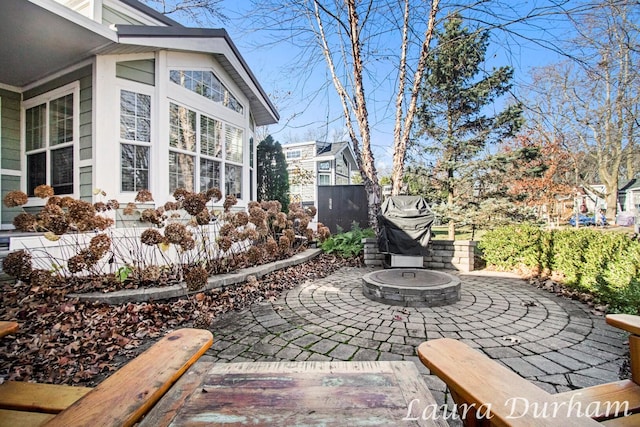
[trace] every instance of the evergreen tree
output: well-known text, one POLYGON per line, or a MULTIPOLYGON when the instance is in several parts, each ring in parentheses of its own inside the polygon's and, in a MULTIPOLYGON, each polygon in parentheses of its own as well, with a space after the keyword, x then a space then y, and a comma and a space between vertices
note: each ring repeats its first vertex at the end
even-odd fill
POLYGON ((257 145, 257 192, 259 201, 268 200, 278 200, 282 205, 282 210, 287 213, 289 202, 289 183, 286 160, 279 142, 273 140, 272 136, 269 135, 257 145))
MULTIPOLYGON (((429 55, 427 75, 422 89, 419 113, 418 141, 413 150, 434 157, 442 171, 441 191, 446 194, 448 207, 453 211, 464 208, 458 194, 464 188, 473 187, 473 183, 466 182, 476 175, 468 168, 473 164, 472 160, 489 144, 514 135, 520 127, 522 111, 519 105, 510 105, 497 114, 490 115, 487 107, 510 89, 513 71, 511 67, 500 67, 485 75, 484 64, 489 35, 488 31, 474 31, 464 26, 460 15, 453 15, 445 22, 443 31, 437 33, 437 48, 429 55)), ((449 238, 453 239, 455 234, 455 222, 451 219, 449 223, 449 238)))

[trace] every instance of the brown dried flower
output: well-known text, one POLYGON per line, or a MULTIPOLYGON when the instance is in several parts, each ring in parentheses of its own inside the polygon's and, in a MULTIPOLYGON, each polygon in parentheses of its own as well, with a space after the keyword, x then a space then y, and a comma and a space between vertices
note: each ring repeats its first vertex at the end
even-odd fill
POLYGON ((185 282, 189 291, 196 291, 204 288, 207 283, 208 279, 208 273, 206 269, 200 266, 189 268, 189 269, 185 276, 185 282))
POLYGON ((76 273, 80 272, 88 267, 87 262, 83 254, 78 254, 73 256, 68 259, 67 263, 70 273, 76 273))
POLYGON ((108 209, 112 209, 115 210, 119 208, 120 206, 120 204, 118 200, 114 199, 111 199, 107 201, 107 205, 108 209))
POLYGON ((196 215, 196 223, 199 225, 205 225, 209 224, 211 220, 211 216, 208 210, 208 209, 205 208, 200 212, 196 215))
POLYGON ((205 195, 207 200, 212 200, 215 202, 219 201, 222 197, 222 194, 219 188, 211 188, 206 191, 205 195))
POLYGON ((153 246, 158 244, 164 241, 164 237, 162 235, 158 230, 149 228, 143 231, 140 238, 142 243, 149 246, 153 246))
POLYGON ((267 253, 271 256, 275 256, 277 254, 278 248, 278 243, 271 237, 269 237, 266 242, 265 245, 265 249, 267 253))
POLYGON ((60 198, 60 197, 55 195, 48 198, 46 204, 49 205, 55 205, 60 206, 62 202, 62 198, 60 198))
POLYGON ((242 211, 240 211, 234 214, 231 220, 233 224, 235 227, 239 227, 247 225, 249 222, 249 216, 246 212, 242 211))
POLYGON ((35 216, 27 213, 21 213, 16 215, 13 220, 13 224, 17 230, 24 231, 35 231, 37 227, 38 223, 35 216))
POLYGON ((247 259, 250 264, 253 265, 259 264, 263 257, 262 249, 256 246, 250 246, 246 253, 247 255, 247 259))
POLYGON ((217 239, 217 241, 218 245, 222 251, 227 251, 231 248, 233 243, 232 239, 227 236, 222 236, 217 239))
POLYGON ((249 221, 257 226, 263 225, 266 220, 267 216, 266 212, 259 207, 252 207, 249 211, 249 221))
POLYGON ((63 196, 61 200, 59 205, 64 208, 68 208, 75 203, 76 200, 73 198, 69 196, 63 196))
POLYGON ((185 198, 190 192, 187 190, 183 188, 178 188, 174 191, 173 196, 178 202, 182 202, 185 198))
POLYGON ((36 286, 40 286, 44 288, 51 288, 56 286, 59 284, 57 278, 53 276, 49 270, 39 269, 35 269, 31 272, 30 279, 30 283, 36 286))
POLYGON ((191 215, 197 215, 206 208, 206 204, 207 200, 202 194, 190 193, 185 196, 183 203, 183 208, 191 215))
POLYGON ((279 248, 282 253, 287 253, 289 250, 291 243, 291 242, 286 236, 282 235, 279 239, 278 246, 279 244, 279 248))
POLYGON ((135 200, 137 202, 144 203, 153 201, 153 197, 151 192, 150 191, 146 189, 141 189, 137 194, 135 200))
POLYGON ((98 234, 91 239, 89 246, 90 249, 95 255, 98 259, 102 258, 109 250, 111 247, 111 239, 108 235, 104 234, 98 234))
POLYGON ((184 225, 180 223, 172 223, 167 225, 164 230, 164 234, 167 240, 171 243, 180 244, 182 240, 188 237, 191 237, 190 234, 184 225))
POLYGON ((188 251, 194 249, 196 244, 195 240, 191 237, 187 237, 180 242, 181 249, 184 251, 188 251))
POLYGON ((23 281, 28 280, 32 272, 31 254, 24 250, 19 250, 17 251, 11 252, 4 258, 2 266, 4 272, 11 276, 23 281))
POLYGON ((231 207, 236 205, 238 201, 235 195, 227 195, 223 204, 224 212, 228 212, 231 207))
POLYGON ((68 216, 71 221, 77 223, 86 222, 91 220, 95 216, 96 212, 92 204, 86 201, 80 200, 75 200, 68 208, 68 216))
POLYGON ((97 202, 93 205, 96 212, 106 212, 108 209, 108 205, 103 202, 97 202))
POLYGON ((129 202, 123 210, 123 214, 126 215, 133 215, 137 208, 137 206, 135 203, 131 202, 129 202))
POLYGON ((160 226, 163 222, 162 216, 157 210, 153 209, 144 209, 141 214, 140 221, 149 223, 160 226))
POLYGON ((3 200, 5 206, 10 208, 25 205, 28 201, 28 195, 21 191, 9 191, 5 196, 3 200))
POLYGON ((44 199, 48 197, 50 197, 54 195, 54 190, 51 186, 44 184, 37 186, 34 190, 34 195, 37 197, 44 199))
POLYGON ((164 207, 165 211, 169 211, 176 210, 180 209, 180 204, 176 202, 166 202, 164 205, 164 207))
POLYGON ((234 235, 236 230, 232 223, 226 223, 221 226, 221 227, 218 233, 220 237, 230 236, 234 235))
POLYGON ((161 278, 162 274, 162 270, 159 266, 155 265, 151 265, 144 268, 141 272, 141 280, 148 282, 156 282, 161 278))

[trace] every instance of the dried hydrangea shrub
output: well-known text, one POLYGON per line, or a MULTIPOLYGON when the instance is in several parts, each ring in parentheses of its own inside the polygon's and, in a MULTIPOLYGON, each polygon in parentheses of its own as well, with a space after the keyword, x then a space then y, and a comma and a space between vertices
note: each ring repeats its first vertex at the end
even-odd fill
POLYGON ((34 194, 35 196, 43 199, 54 196, 54 190, 51 186, 44 184, 37 186, 34 190, 34 194))
POLYGON ((143 189, 138 192, 136 196, 135 201, 140 203, 153 202, 153 198, 152 194, 149 190, 145 189, 143 189))
POLYGON ((27 194, 21 191, 9 191, 5 196, 3 200, 5 206, 10 208, 15 207, 22 206, 28 202, 28 198, 27 194))
POLYGON ((37 219, 34 215, 27 213, 21 213, 16 215, 13 220, 13 224, 16 229, 20 231, 36 231, 38 227, 38 223, 37 219))
POLYGON ((206 208, 206 203, 207 201, 204 195, 200 194, 192 193, 188 193, 185 197, 182 204, 183 208, 191 215, 195 216, 197 215, 206 208))
POLYGON ((11 252, 4 258, 2 266, 4 272, 13 277, 24 281, 28 280, 32 272, 32 255, 25 250, 19 250, 17 251, 11 252))
POLYGON ((140 238, 142 243, 149 246, 153 246, 163 242, 165 238, 158 230, 154 229, 145 229, 141 234, 140 238))
POLYGON ((178 244, 187 237, 191 237, 191 234, 183 224, 179 223, 171 223, 166 226, 164 230, 164 234, 167 240, 171 243, 178 244))
POLYGON ((227 195, 223 204, 223 208, 225 212, 228 212, 230 208, 236 205, 238 201, 236 196, 234 195, 227 195))
POLYGON ((208 272, 203 266, 199 266, 189 268, 185 276, 185 282, 189 291, 196 291, 204 288, 207 283, 208 279, 208 272))

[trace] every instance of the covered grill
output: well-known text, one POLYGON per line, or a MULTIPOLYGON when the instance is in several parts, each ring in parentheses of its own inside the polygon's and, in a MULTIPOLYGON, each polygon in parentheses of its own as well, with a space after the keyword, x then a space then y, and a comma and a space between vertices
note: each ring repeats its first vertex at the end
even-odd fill
POLYGON ((422 196, 390 196, 383 202, 378 220, 380 229, 378 240, 379 252, 384 253, 403 255, 423 256, 431 235, 431 229, 435 216, 422 196))

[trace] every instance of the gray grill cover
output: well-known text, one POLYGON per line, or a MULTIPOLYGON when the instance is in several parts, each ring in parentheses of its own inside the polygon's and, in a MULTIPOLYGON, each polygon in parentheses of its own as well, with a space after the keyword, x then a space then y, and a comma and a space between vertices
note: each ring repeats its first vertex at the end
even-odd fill
POLYGON ((378 218, 380 230, 378 241, 379 251, 383 253, 389 253, 403 255, 422 255, 429 242, 431 234, 431 227, 434 220, 434 215, 425 200, 420 196, 391 196, 384 201, 381 207, 381 212, 378 218))

